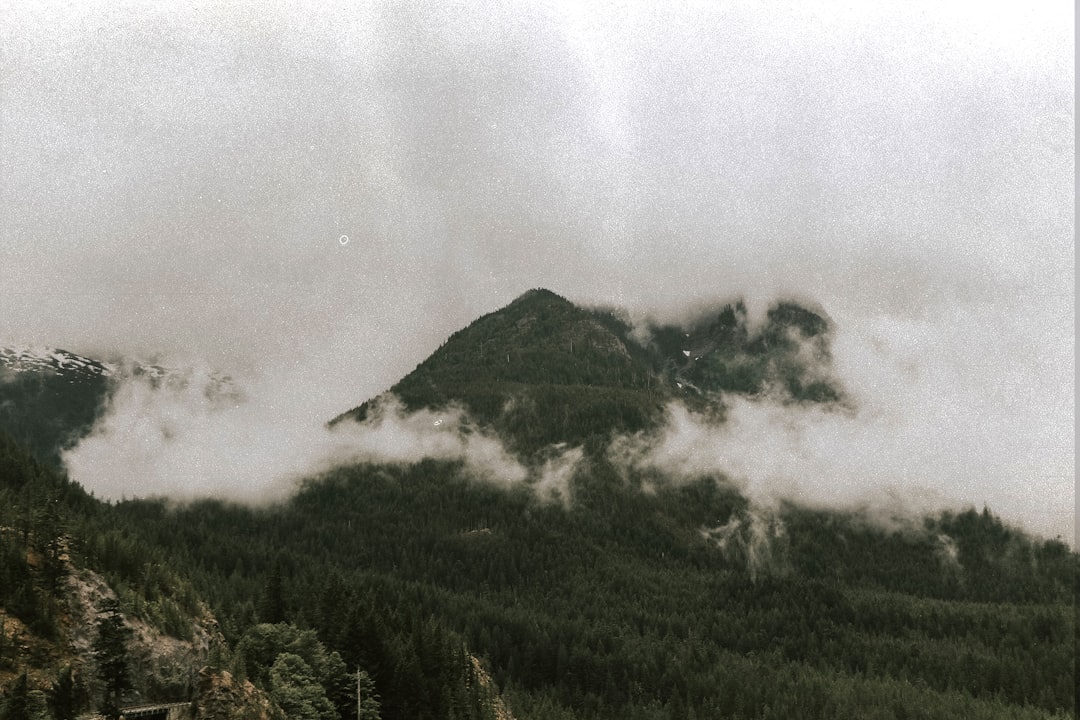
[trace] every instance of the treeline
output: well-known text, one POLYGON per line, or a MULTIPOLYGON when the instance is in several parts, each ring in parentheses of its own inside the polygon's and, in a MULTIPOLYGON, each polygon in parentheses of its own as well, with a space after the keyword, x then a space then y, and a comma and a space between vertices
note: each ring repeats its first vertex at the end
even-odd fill
POLYGON ((153 541, 190 554, 199 582, 233 635, 275 611, 312 630, 351 665, 367 668, 383 698, 384 717, 443 717, 420 708, 460 707, 464 699, 439 701, 437 686, 470 687, 470 681, 424 684, 438 658, 456 653, 424 636, 446 632, 484 659, 523 717, 864 717, 1036 717, 1073 711, 1071 587, 1077 558, 1059 543, 1034 541, 1008 530, 991 513, 960 513, 905 532, 886 532, 855 519, 788 509, 770 558, 752 581, 744 556, 717 548, 701 537, 699 528, 747 512, 744 500, 710 480, 645 495, 598 467, 578 481, 571 510, 538 503, 527 489, 505 491, 475 483, 455 464, 426 462, 414 466, 342 469, 311 483, 288 505, 254 511, 207 501, 173 513, 153 503, 126 503, 117 509, 134 525, 154 528, 153 541), (1006 535, 1030 552, 1030 565, 1015 548, 993 567, 996 597, 969 552, 991 557, 1001 547, 976 545, 976 537, 1006 535), (942 555, 938 535, 949 531, 957 545, 959 568, 942 555))

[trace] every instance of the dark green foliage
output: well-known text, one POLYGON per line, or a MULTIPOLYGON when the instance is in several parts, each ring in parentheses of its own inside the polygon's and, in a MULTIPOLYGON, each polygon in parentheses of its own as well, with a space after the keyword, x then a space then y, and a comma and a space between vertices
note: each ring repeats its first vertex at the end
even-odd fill
MULTIPOLYGON (((484 316, 453 336, 391 390, 410 411, 423 407, 442 408, 454 402, 466 408, 474 422, 496 429, 514 451, 529 456, 549 444, 566 442, 577 445, 614 432, 633 432, 650 425, 661 417, 662 400, 667 396, 650 365, 646 352, 627 341, 628 329, 608 313, 588 312, 545 290, 527 292, 504 309, 484 316)), ((374 407, 368 402, 342 417, 365 420, 374 407)))
POLYGON ((105 702, 101 711, 108 717, 119 717, 120 700, 123 693, 132 687, 128 663, 127 645, 132 634, 124 618, 118 601, 108 597, 101 604, 96 628, 97 632, 93 647, 99 675, 105 687, 105 702))
MULTIPOLYGON (((58 596, 66 571, 64 560, 67 538, 68 517, 86 509, 90 500, 81 488, 41 463, 0 432, 0 607, 21 620, 38 636, 54 640, 57 632, 56 620, 58 596)), ((0 664, 5 660, 0 652, 0 664)))
MULTIPOLYGON (((525 460, 542 460, 549 444, 566 442, 586 448, 583 465, 571 482, 569 507, 541 504, 527 488, 495 489, 467 476, 463 463, 424 461, 408 467, 345 467, 310 481, 288 503, 256 510, 205 501, 176 509, 145 501, 100 505, 0 441, 0 469, 13 467, 11 478, 0 477, 0 549, 3 605, 47 624, 50 572, 26 561, 27 547, 47 556, 52 540, 70 534, 79 557, 107 574, 128 610, 181 631, 203 596, 213 609, 228 643, 211 659, 262 686, 291 717, 357 719, 357 674, 362 699, 379 697, 359 714, 393 719, 493 718, 496 687, 503 688, 520 717, 633 720, 637 718, 1034 717, 1075 713, 1074 609, 1077 555, 1059 542, 1041 542, 1006 527, 988 511, 951 513, 888 531, 861 516, 788 507, 761 514, 719 477, 674 486, 659 473, 625 475, 604 459, 609 435, 650 429, 673 398, 716 410, 715 393, 773 393, 786 402, 843 402, 843 393, 830 374, 828 319, 793 303, 779 303, 755 329, 739 301, 679 326, 654 327, 647 347, 635 342, 628 326, 611 313, 583 310, 546 291, 533 291, 457 333, 393 389, 408 409, 462 405, 479 428, 498 431, 525 460), (496 681, 485 682, 475 655, 496 681)), ((350 415, 361 420, 379 407, 366 403, 350 415)))
POLYGON ((259 617, 262 622, 271 624, 285 622, 287 615, 287 611, 284 598, 281 571, 279 566, 275 566, 267 579, 266 584, 259 607, 259 617))
POLYGON ((318 681, 334 689, 347 681, 343 664, 336 652, 328 651, 313 630, 301 630, 291 624, 283 623, 274 624, 262 623, 249 629, 237 645, 236 653, 242 656, 250 678, 266 685, 269 680, 269 670, 280 654, 286 653, 298 656, 317 674, 318 681))
POLYGON ((34 548, 39 558, 38 572, 43 586, 52 596, 59 594, 66 572, 66 567, 63 561, 66 548, 66 524, 61 513, 59 496, 54 492, 35 513, 33 523, 34 548))
MULTIPOLYGON (((707 398, 721 392, 752 394, 780 387, 792 401, 830 403, 843 399, 838 384, 829 377, 828 323, 823 317, 792 303, 780 303, 769 311, 767 324, 752 335, 747 328, 746 310, 741 302, 727 306, 693 323, 650 327, 651 341, 641 346, 628 324, 609 311, 583 309, 548 291, 534 289, 501 310, 485 315, 455 334, 390 390, 410 410, 461 405, 477 425, 497 431, 513 452, 530 459, 549 445, 560 443, 598 448, 615 433, 632 433, 655 427, 663 418, 664 404, 677 397, 704 409, 707 398)), ((380 411, 378 401, 370 401, 333 421, 368 419, 380 411)))
POLYGON ((39 460, 58 466, 62 450, 72 445, 89 431, 112 391, 109 378, 98 372, 81 372, 71 371, 60 373, 53 369, 30 372, 12 372, 0 367, 0 431, 16 440, 39 460))
POLYGON ((312 668, 304 659, 294 654, 286 652, 279 654, 269 669, 269 684, 270 696, 291 720, 338 720, 339 716, 327 697, 325 689, 318 681, 312 668))
MULTIPOLYGON (((903 531, 884 531, 853 516, 785 508, 773 524, 785 530, 771 557, 782 571, 764 567, 753 582, 743 554, 718 549, 698 533, 747 515, 746 501, 712 477, 683 486, 665 485, 659 477, 623 479, 598 463, 574 483, 571 509, 538 504, 528 492, 504 491, 470 481, 459 464, 424 462, 410 468, 349 468, 308 484, 290 504, 257 512, 208 502, 159 517, 152 540, 200 558, 199 582, 226 625, 243 628, 251 601, 276 566, 289 614, 308 623, 326 649, 371 675, 385 718, 486 717, 492 701, 464 656, 464 647, 482 656, 523 717, 628 718, 639 717, 864 717, 1040 717, 1039 712, 1073 711, 1071 586, 1077 555, 1024 537, 1033 558, 1048 558, 1032 576, 1012 559, 995 567, 997 585, 1009 587, 993 598, 974 574, 944 565, 937 535, 948 530, 960 549, 1005 529, 993 515, 961 513, 903 531), (637 488, 645 480, 657 485, 652 496, 637 488), (199 527, 199 535, 184 536, 183 527, 199 527)), ((284 651, 300 656, 319 677, 310 639, 267 643, 264 628, 240 641, 250 677, 258 679, 284 651)), ((346 692, 326 694, 342 718, 356 717, 351 672, 346 692)), ((1020 541, 1011 530, 1005 555, 1020 541)))
POLYGON ((12 686, 6 689, 5 695, 0 702, 0 720, 30 720, 30 701, 29 694, 30 690, 27 676, 24 671, 18 678, 12 686))
POLYGON ((77 679, 71 667, 66 665, 59 673, 57 678, 47 693, 48 706, 54 720, 74 720, 76 716, 86 705, 86 690, 77 679))

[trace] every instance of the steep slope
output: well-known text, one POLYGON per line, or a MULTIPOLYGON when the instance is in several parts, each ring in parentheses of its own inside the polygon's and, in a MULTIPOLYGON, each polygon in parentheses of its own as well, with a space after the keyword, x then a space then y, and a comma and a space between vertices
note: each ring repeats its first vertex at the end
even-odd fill
POLYGON ((118 609, 118 625, 127 637, 114 650, 128 668, 130 680, 123 699, 127 702, 192 700, 196 675, 207 660, 211 646, 222 641, 213 617, 186 582, 165 566, 161 554, 142 547, 121 533, 105 530, 99 519, 110 511, 68 480, 37 461, 0 433, 0 627, 0 687, 10 686, 25 674, 27 691, 53 688, 67 677, 67 701, 80 706, 100 706, 104 692, 101 677, 102 660, 97 642, 102 614, 109 606, 118 609))
MULTIPOLYGON (((293 580, 281 577, 281 558, 296 559, 297 547, 258 543, 275 558, 275 569, 239 562, 232 541, 245 542, 251 527, 275 516, 240 508, 227 509, 232 520, 221 524, 206 515, 224 508, 218 505, 167 508, 163 502, 135 501, 112 505, 98 501, 47 464, 38 461, 0 431, 0 718, 69 718, 81 710, 106 707, 103 666, 127 668, 130 685, 119 694, 120 707, 175 701, 191 705, 197 719, 247 718, 253 720, 356 718, 358 690, 363 689, 362 720, 394 717, 491 719, 508 716, 496 688, 457 636, 414 608, 374 608, 365 620, 372 628, 361 645, 342 641, 340 633, 326 633, 326 642, 308 627, 324 610, 287 608, 281 603, 281 586, 293 580), (120 640, 101 655, 102 620, 113 621, 120 640), (225 529, 231 539, 215 553, 205 544, 225 529), (253 600, 276 585, 278 594, 266 593, 256 615, 253 600), (423 631, 414 634, 416 620, 424 623, 423 631), (361 658, 372 673, 356 668, 361 658), (213 613, 200 597, 214 603, 213 613)), ((334 612, 348 611, 348 605, 333 605, 334 612)), ((311 567, 313 557, 298 564, 311 567)))
POLYGON ((842 401, 843 395, 839 380, 831 374, 831 324, 825 316, 792 302, 780 302, 769 308, 763 325, 752 332, 748 326, 747 311, 741 300, 682 324, 654 324, 649 327, 650 347, 663 363, 663 367, 678 386, 706 394, 721 392, 748 394, 770 393, 783 395, 788 401, 828 403, 842 401))

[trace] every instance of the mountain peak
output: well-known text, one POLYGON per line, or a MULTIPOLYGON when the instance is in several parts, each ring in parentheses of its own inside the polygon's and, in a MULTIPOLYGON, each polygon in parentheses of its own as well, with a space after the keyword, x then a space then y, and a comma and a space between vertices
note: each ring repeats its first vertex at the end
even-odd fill
POLYGON ((573 305, 570 301, 563 297, 545 288, 534 288, 524 292, 516 298, 507 306, 508 308, 522 303, 555 303, 567 305, 573 305))
MULTIPOLYGON (((649 326, 649 340, 640 341, 632 328, 613 313, 583 308, 547 289, 534 288, 451 335, 436 351, 390 389, 408 411, 462 405, 474 420, 499 432, 514 450, 528 454, 557 443, 578 444, 614 433, 638 432, 662 420, 664 404, 678 397, 701 406, 722 405, 722 393, 758 394, 769 393, 792 402, 839 402, 843 397, 830 372, 828 320, 794 302, 779 302, 770 309, 765 326, 751 330, 747 324, 745 305, 740 302, 724 306, 688 325, 649 326)), ((371 403, 365 403, 336 419, 365 420, 371 403)))
MULTIPOLYGON (((651 365, 644 351, 628 340, 630 328, 609 315, 585 310, 551 291, 539 288, 527 291, 502 308, 481 317, 449 337, 434 353, 390 389, 408 410, 457 404, 465 406, 475 420, 498 429, 515 449, 528 453, 557 442, 582 442, 584 438, 602 432, 640 430, 661 413, 662 396, 651 365)), ((367 416, 368 402, 344 415, 361 421, 367 416)))

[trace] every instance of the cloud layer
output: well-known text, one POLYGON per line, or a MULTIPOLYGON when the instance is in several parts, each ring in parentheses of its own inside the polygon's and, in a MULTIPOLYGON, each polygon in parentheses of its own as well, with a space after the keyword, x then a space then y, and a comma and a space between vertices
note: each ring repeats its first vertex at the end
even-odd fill
MULTIPOLYGON (((894 2, 842 8, 826 1, 767 11, 754 4, 557 3, 281 3, 19 2, 0 9, 0 228, 0 338, 16 344, 56 345, 92 355, 157 353, 229 372, 252 387, 224 446, 194 441, 186 459, 151 437, 140 446, 212 485, 266 482, 226 471, 264 456, 288 467, 304 456, 304 431, 390 386, 456 329, 532 287, 546 286, 577 301, 625 305, 640 315, 675 318, 716 297, 745 296, 752 313, 787 294, 815 299, 835 320, 837 370, 862 400, 857 429, 833 418, 775 418, 775 408, 741 410, 764 444, 808 464, 816 455, 791 444, 790 422, 821 447, 836 446, 844 478, 875 466, 899 483, 925 483, 938 492, 1071 530, 1074 492, 1073 11, 1069 3, 925 6, 894 2)), ((140 486, 134 472, 118 466, 109 491, 140 486)))
POLYGON ((297 490, 301 481, 338 466, 360 463, 411 464, 426 459, 461 462, 472 479, 505 488, 528 484, 540 502, 559 502, 568 508, 572 501, 570 481, 583 455, 579 448, 555 448, 543 464, 529 469, 506 451, 500 439, 472 422, 460 407, 407 412, 394 396, 386 394, 373 403, 363 423, 344 421, 329 428, 325 422, 278 418, 278 407, 292 408, 291 400, 275 385, 222 385, 221 379, 201 369, 174 370, 162 380, 130 375, 121 382, 101 420, 78 445, 64 453, 63 459, 71 475, 104 498, 163 497, 184 501, 210 497, 260 505, 285 499, 297 490))

